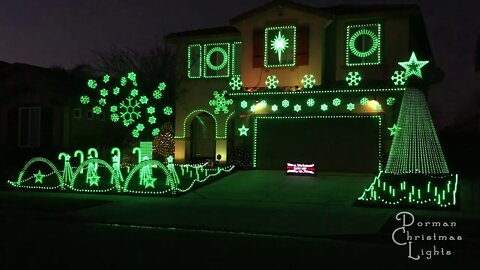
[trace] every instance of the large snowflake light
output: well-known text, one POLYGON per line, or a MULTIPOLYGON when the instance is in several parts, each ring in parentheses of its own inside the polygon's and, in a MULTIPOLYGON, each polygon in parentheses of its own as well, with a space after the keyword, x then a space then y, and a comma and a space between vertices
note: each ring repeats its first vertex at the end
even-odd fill
POLYGON ((351 72, 353 71, 349 72, 345 79, 347 82, 349 86, 358 86, 360 82, 362 79, 358 71, 351 72))
POLYGON ((209 105, 215 107, 214 112, 215 114, 219 114, 222 110, 224 114, 228 114, 229 112, 229 108, 228 110, 229 105, 233 104, 233 100, 231 99, 226 99, 225 95, 227 94, 227 91, 223 91, 222 93, 218 93, 218 91, 214 91, 213 95, 215 95, 213 99, 209 101, 209 105))
POLYGON ((268 89, 273 89, 277 88, 277 87, 279 83, 279 81, 275 75, 268 75, 265 84, 266 84, 268 89))
POLYGON ((302 84, 304 88, 313 88, 314 84, 315 86, 316 81, 313 75, 309 74, 306 74, 301 81, 302 84))
POLYGON ((229 84, 232 90, 241 90, 242 86, 242 83, 240 75, 234 75, 230 80, 229 84))
POLYGON ((123 124, 127 127, 141 117, 141 112, 139 111, 140 107, 140 102, 131 97, 127 97, 126 99, 122 101, 119 105, 120 111, 120 116, 123 120, 123 124))
POLYGON ((281 31, 278 31, 278 33, 275 37, 271 42, 271 49, 275 51, 276 54, 277 52, 279 64, 280 62, 281 64, 281 56, 288 47, 289 43, 289 40, 283 35, 282 35, 281 31))

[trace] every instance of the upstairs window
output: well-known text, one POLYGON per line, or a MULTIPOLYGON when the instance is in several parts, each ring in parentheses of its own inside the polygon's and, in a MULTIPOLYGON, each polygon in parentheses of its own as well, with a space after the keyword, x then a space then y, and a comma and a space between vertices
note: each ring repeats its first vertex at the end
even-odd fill
POLYGON ((281 67, 296 66, 296 38, 296 26, 276 26, 274 27, 269 27, 265 28, 264 35, 264 67, 281 67))
POLYGON ((362 24, 348 25, 346 31, 346 66, 377 65, 381 63, 381 24, 377 23, 372 24, 362 24))
POLYGON ((201 78, 202 74, 202 46, 199 44, 188 45, 188 57, 187 61, 188 69, 188 77, 191 78, 201 78))
POLYGON ((212 43, 210 44, 205 44, 204 47, 204 71, 204 78, 213 78, 230 77, 230 43, 212 43))
POLYGON ((234 42, 232 45, 232 75, 241 75, 241 58, 242 60, 241 53, 241 42, 234 42))
POLYGON ((20 147, 40 147, 41 121, 41 107, 19 107, 19 120, 18 145, 20 147))

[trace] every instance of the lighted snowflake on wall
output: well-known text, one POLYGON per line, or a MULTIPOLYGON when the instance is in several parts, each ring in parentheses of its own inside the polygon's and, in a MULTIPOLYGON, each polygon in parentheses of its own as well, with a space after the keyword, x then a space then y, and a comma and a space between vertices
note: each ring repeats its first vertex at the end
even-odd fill
POLYGON ((297 104, 294 106, 294 111, 297 112, 301 111, 301 105, 297 104))
POLYGON ((289 101, 285 99, 285 100, 282 101, 282 105, 285 109, 286 108, 289 106, 289 101))
POLYGON ((231 77, 229 84, 232 90, 241 90, 243 82, 242 84, 242 81, 240 75, 236 75, 231 77))
POLYGON ((315 100, 312 98, 308 99, 306 103, 308 105, 306 106, 313 107, 315 103, 315 100))
POLYGON ((322 112, 323 111, 327 111, 328 109, 328 105, 326 104, 322 104, 321 107, 322 112))
POLYGON ((360 103, 362 106, 366 106, 368 104, 369 100, 368 98, 364 97, 362 99, 361 97, 360 103))
POLYGON ((275 104, 271 106, 271 110, 274 112, 276 112, 278 110, 278 106, 275 104))
POLYGON ((279 81, 275 75, 268 75, 265 84, 266 84, 268 89, 273 89, 277 88, 277 87, 279 83, 279 81))
POLYGON ((355 109, 355 105, 353 103, 349 103, 348 105, 347 103, 347 110, 351 111, 355 109))
POLYGON ((88 104, 90 102, 90 98, 88 96, 84 95, 80 97, 80 102, 83 104, 88 104))
POLYGON ((334 106, 339 106, 341 104, 341 100, 339 98, 335 98, 332 103, 334 106))
POLYGON ((406 81, 405 75, 405 71, 394 71, 394 73, 391 77, 392 82, 393 80, 394 85, 405 85, 406 81))
POLYGON ((392 106, 395 104, 396 99, 393 97, 389 97, 387 100, 387 105, 392 106))
POLYGON ((313 88, 314 84, 315 86, 316 81, 313 75, 309 74, 306 74, 301 81, 302 84, 304 88, 313 88))
POLYGON ((229 105, 233 104, 233 100, 232 99, 228 99, 224 96, 227 94, 227 91, 223 91, 222 93, 217 92, 219 91, 214 91, 213 95, 214 97, 213 99, 209 101, 209 105, 215 107, 214 112, 215 114, 219 114, 221 111, 225 114, 229 114, 229 105))
POLYGON ((244 100, 243 101, 242 100, 240 104, 241 108, 245 108, 243 109, 247 108, 248 104, 248 102, 244 100))
POLYGON ((122 101, 119 105, 120 112, 120 116, 123 121, 123 124, 127 127, 131 124, 133 123, 141 117, 140 106, 140 102, 131 97, 127 97, 126 99, 122 101))
POLYGON ((362 79, 358 71, 351 72, 353 71, 349 72, 345 79, 347 82, 349 86, 358 86, 360 82, 362 79))
POLYGON ((168 106, 163 109, 165 110, 163 110, 165 115, 171 115, 173 113, 173 109, 170 107, 168 106))

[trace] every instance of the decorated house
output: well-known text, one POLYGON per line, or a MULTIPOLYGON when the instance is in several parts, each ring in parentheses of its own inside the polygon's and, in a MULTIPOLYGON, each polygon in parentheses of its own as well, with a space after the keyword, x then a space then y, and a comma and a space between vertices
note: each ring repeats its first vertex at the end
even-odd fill
POLYGON ((284 169, 286 162, 303 163, 315 163, 320 172, 354 172, 373 173, 385 166, 392 141, 389 130, 396 122, 406 87, 405 70, 399 63, 411 59, 430 60, 429 65, 423 71, 422 90, 426 90, 432 82, 436 70, 421 13, 417 6, 373 6, 314 8, 287 1, 274 1, 229 20, 231 26, 170 34, 168 38, 177 48, 177 74, 184 79, 177 85, 177 94, 175 133, 175 157, 177 162, 195 162, 202 158, 215 159, 221 163, 237 160, 233 153, 245 152, 252 167, 262 169, 284 169))

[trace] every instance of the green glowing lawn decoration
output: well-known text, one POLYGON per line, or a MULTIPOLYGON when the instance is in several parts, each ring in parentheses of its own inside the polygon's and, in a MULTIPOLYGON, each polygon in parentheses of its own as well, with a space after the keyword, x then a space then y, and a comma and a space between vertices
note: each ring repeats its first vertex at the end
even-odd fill
POLYGON ((35 179, 35 183, 38 183, 43 184, 43 178, 45 177, 44 173, 43 175, 40 169, 37 174, 34 174, 35 179))
POLYGON ((266 84, 268 89, 273 89, 277 88, 277 87, 279 83, 279 81, 275 75, 268 75, 265 84, 266 84))
POLYGON ((339 98, 335 98, 332 103, 334 106, 339 106, 341 104, 341 100, 339 98))
POLYGON ((422 79, 422 75, 421 68, 430 62, 428 61, 418 61, 414 52, 412 52, 412 53, 409 60, 410 61, 402 62, 397 63, 404 68, 405 68, 405 79, 407 79, 412 75, 414 75, 422 79))
POLYGON ((249 128, 246 128, 245 125, 241 125, 243 126, 240 128, 238 128, 239 132, 240 132, 240 136, 248 136, 247 132, 249 131, 249 128))
POLYGON ((242 83, 240 75, 236 75, 231 77, 229 84, 232 90, 241 90, 242 86, 242 83))
POLYGON ((315 86, 316 81, 313 75, 311 74, 306 74, 301 81, 302 84, 305 89, 313 88, 314 84, 315 86))
POLYGON ((294 106, 294 111, 297 112, 301 111, 301 105, 297 104, 294 106))
POLYGON ((353 103, 349 103, 348 105, 347 103, 347 110, 351 111, 355 109, 355 105, 353 103))
POLYGON ((313 107, 315 103, 315 100, 312 98, 311 98, 309 99, 308 99, 306 104, 308 105, 306 106, 313 107))
POLYGON ((358 86, 360 82, 362 79, 359 73, 360 72, 355 71, 355 72, 350 71, 352 72, 349 72, 345 79, 347 82, 349 86, 358 86))
POLYGON ((163 109, 165 110, 163 110, 165 115, 171 115, 173 113, 173 109, 170 107, 168 106, 163 109))
POLYGON ((289 40, 283 35, 282 35, 281 31, 278 31, 278 33, 275 37, 271 42, 271 49, 275 51, 276 54, 277 52, 279 64, 280 62, 281 64, 281 56, 288 47, 289 43, 289 40))
POLYGON ((121 119, 122 117, 123 123, 126 127, 133 123, 141 117, 140 107, 140 103, 136 100, 135 100, 131 97, 127 97, 126 99, 119 104, 120 114, 121 119))
POLYGON ((241 108, 245 108, 244 109, 248 107, 248 102, 244 100, 243 101, 242 100, 240 104, 241 108))
POLYGON ((221 111, 225 114, 229 114, 229 105, 233 104, 233 100, 232 99, 228 99, 224 96, 227 94, 227 91, 223 91, 222 93, 217 92, 219 91, 214 91, 213 94, 214 98, 213 99, 209 101, 209 105, 215 107, 214 112, 215 114, 219 114, 221 111))
POLYGON ((406 81, 405 75, 405 71, 394 71, 394 73, 391 77, 391 79, 396 86, 401 85, 405 85, 406 81))

